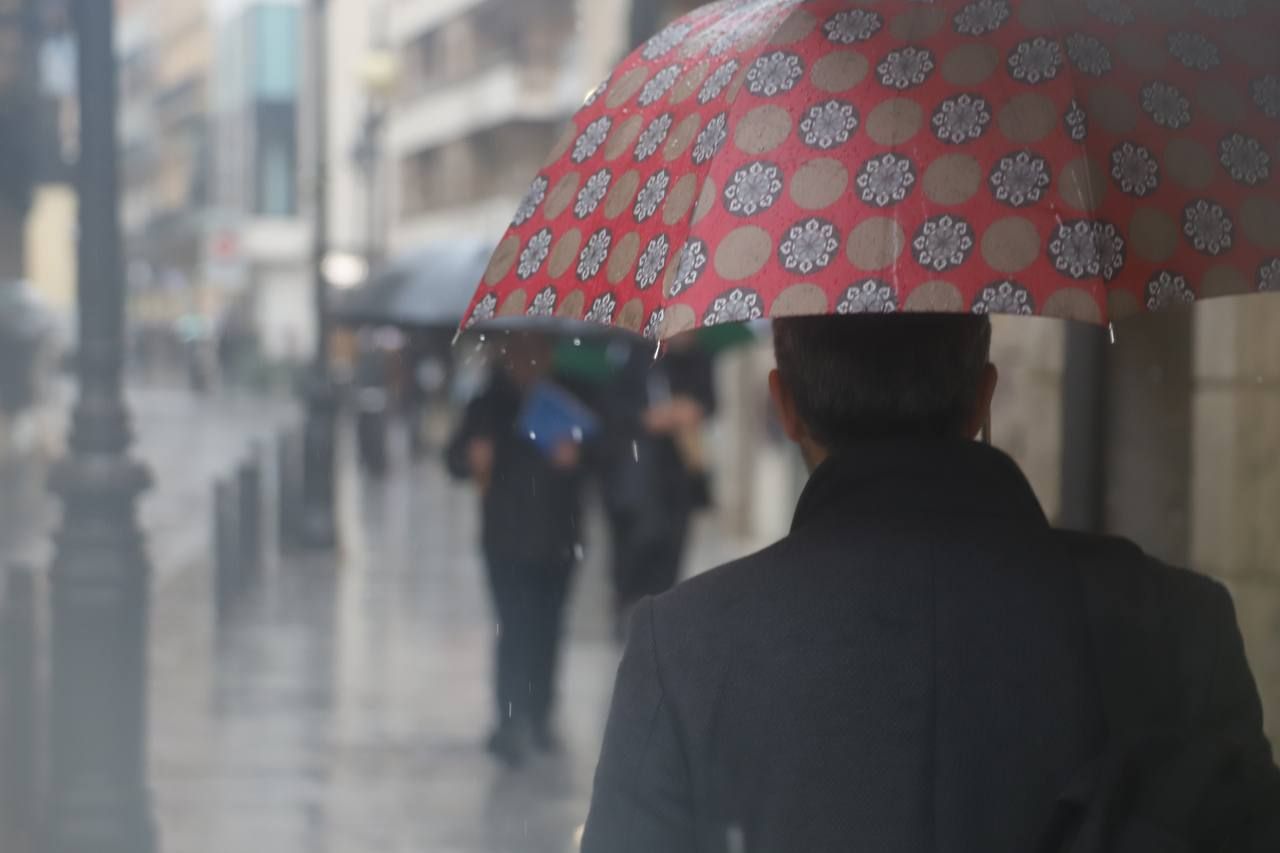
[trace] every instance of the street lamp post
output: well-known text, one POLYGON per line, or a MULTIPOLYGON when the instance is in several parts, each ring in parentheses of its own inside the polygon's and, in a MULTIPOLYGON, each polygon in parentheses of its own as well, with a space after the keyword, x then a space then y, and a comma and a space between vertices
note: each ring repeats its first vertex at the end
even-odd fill
POLYGON ((332 549, 338 540, 335 507, 335 443, 337 399, 330 375, 330 340, 329 287, 325 271, 325 261, 328 250, 328 191, 329 177, 328 148, 328 33, 327 0, 312 0, 311 37, 314 123, 313 136, 315 148, 314 179, 315 207, 312 264, 316 342, 314 358, 307 384, 307 410, 304 440, 303 503, 301 517, 303 544, 316 549, 332 549))
POLYGON ((383 248, 379 225, 379 182, 382 163, 382 134, 386 124, 388 102, 397 79, 397 68, 394 54, 385 48, 376 48, 366 56, 361 73, 367 104, 358 142, 354 151, 354 159, 363 179, 366 209, 365 236, 365 251, 368 270, 374 270, 381 259, 383 248))
POLYGON ((378 179, 381 162, 380 137, 384 121, 384 114, 370 104, 362 123, 359 140, 355 148, 353 158, 360 172, 364 185, 365 217, 364 254, 368 270, 375 270, 381 254, 381 243, 378 231, 378 179))
POLYGON ((128 456, 131 434, 122 386, 124 339, 124 282, 118 210, 116 111, 117 92, 112 3, 101 0, 74 0, 73 12, 79 52, 80 156, 78 167, 79 219, 79 307, 78 400, 74 408, 68 456, 52 473, 51 487, 65 505, 52 573, 52 666, 47 850, 51 853, 148 853, 155 848, 146 775, 146 670, 150 571, 136 514, 136 499, 150 485, 147 471, 128 456))

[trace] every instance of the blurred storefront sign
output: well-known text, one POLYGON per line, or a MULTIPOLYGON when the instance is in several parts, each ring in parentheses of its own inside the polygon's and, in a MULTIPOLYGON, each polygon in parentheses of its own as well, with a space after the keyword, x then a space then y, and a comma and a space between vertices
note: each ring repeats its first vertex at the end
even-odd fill
POLYGON ((204 281, 209 287, 224 290, 237 290, 243 287, 247 281, 248 267, 244 253, 244 248, 238 229, 222 226, 214 226, 209 229, 205 247, 204 260, 204 281))

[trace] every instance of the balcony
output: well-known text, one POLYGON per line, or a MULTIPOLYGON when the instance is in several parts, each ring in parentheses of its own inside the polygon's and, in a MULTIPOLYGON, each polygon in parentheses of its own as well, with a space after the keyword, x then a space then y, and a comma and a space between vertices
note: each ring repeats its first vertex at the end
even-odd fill
POLYGON ((411 42, 425 33, 435 29, 447 21, 482 4, 485 0, 399 0, 391 4, 389 29, 392 44, 403 45, 411 42))
POLYGON ((508 226, 512 213, 519 202, 519 196, 501 196, 441 210, 424 211, 404 218, 393 228, 390 239, 392 251, 396 253, 403 252, 437 241, 453 239, 462 235, 492 240, 496 244, 508 226))
POLYGON ((566 62, 556 67, 535 67, 509 60, 498 62, 457 84, 427 91, 402 106, 391 115, 388 133, 389 146, 397 157, 435 148, 445 143, 491 128, 518 121, 556 121, 569 117, 581 103, 585 91, 571 64, 566 62))

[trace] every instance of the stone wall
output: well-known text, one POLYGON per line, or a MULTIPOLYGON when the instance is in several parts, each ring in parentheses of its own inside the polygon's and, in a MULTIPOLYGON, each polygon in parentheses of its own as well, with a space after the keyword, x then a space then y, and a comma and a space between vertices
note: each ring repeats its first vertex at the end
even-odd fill
POLYGON ((1233 592, 1250 659, 1262 693, 1271 739, 1280 745, 1280 523, 1276 523, 1280 499, 1280 333, 1280 298, 1260 296, 1245 299, 1208 302, 1196 307, 1192 412, 1190 559, 1193 567, 1224 580, 1233 592))
POLYGON ((1011 455, 1022 467, 1049 517, 1056 518, 1060 502, 1062 417, 1062 379, 1065 330, 1061 321, 1041 318, 997 317, 994 321, 992 356, 1000 375, 992 416, 992 443, 1011 455))

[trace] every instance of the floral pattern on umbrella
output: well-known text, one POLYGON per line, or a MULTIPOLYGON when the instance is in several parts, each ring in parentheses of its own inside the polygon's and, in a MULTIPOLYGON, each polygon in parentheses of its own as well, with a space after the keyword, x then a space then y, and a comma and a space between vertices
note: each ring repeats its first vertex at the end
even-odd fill
POLYGON ((1244 289, 1280 293, 1280 52, 1280 4, 1252 0, 796 0, 722 0, 705 5, 646 41, 589 96, 552 161, 532 179, 474 299, 467 324, 514 313, 608 322, 659 340, 701 325, 812 311, 850 313, 918 310, 1051 315, 1101 322, 1244 289))

